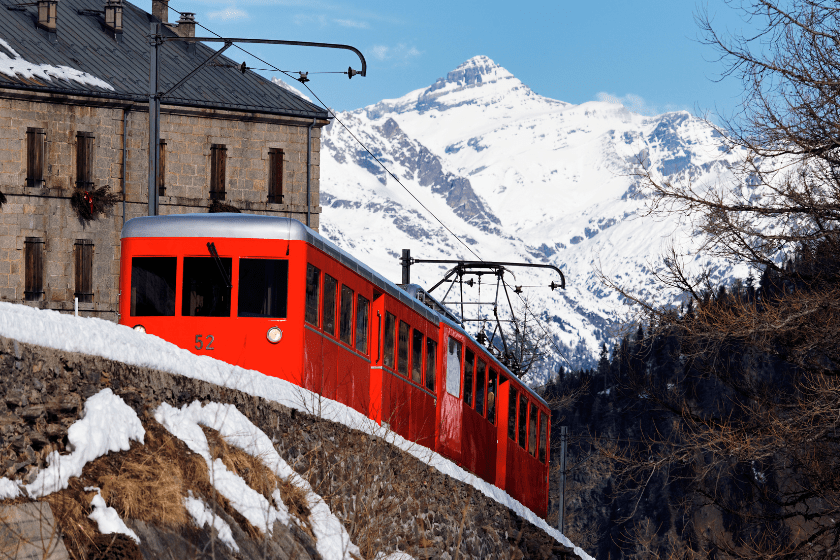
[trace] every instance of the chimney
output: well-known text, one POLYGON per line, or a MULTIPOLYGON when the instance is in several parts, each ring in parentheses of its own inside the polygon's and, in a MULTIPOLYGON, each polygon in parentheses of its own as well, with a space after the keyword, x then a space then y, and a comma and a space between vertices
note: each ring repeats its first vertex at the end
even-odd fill
POLYGON ((37 24, 40 28, 44 29, 50 33, 56 33, 57 29, 57 8, 58 0, 38 0, 37 3, 38 17, 37 24))
POLYGON ((195 13, 183 12, 177 23, 178 25, 174 30, 180 37, 195 37, 195 28, 196 24, 195 17, 195 13))
POLYGON ((121 34, 123 31, 123 9, 122 0, 107 0, 105 6, 105 26, 116 34, 121 34))
POLYGON ((168 23, 168 4, 169 0, 153 0, 152 7, 152 15, 157 18, 160 22, 164 23, 168 23))

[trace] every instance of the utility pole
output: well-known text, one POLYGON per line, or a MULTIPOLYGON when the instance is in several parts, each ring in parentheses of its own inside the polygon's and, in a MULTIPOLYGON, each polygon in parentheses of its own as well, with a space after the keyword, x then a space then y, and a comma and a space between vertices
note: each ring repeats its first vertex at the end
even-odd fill
POLYGON ((564 533, 565 527, 564 519, 565 515, 565 493, 566 471, 567 432, 567 426, 561 426, 561 442, 560 465, 560 496, 559 503, 558 526, 558 530, 562 533, 564 533))

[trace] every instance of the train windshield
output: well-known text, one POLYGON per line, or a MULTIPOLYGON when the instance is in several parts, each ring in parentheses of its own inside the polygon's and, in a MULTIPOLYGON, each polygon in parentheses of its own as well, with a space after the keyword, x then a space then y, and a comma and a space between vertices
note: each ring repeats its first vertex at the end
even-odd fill
POLYGON ((287 309, 288 273, 288 261, 284 260, 264 259, 240 259, 239 263, 238 310, 238 317, 249 317, 286 318, 287 309))
POLYGON ((218 258, 221 268, 213 257, 184 257, 182 304, 182 316, 218 317, 230 316, 231 298, 231 289, 228 283, 230 278, 232 258, 218 258))
POLYGON ((175 316, 175 299, 176 269, 177 261, 176 257, 133 257, 131 273, 131 293, 130 316, 175 316))

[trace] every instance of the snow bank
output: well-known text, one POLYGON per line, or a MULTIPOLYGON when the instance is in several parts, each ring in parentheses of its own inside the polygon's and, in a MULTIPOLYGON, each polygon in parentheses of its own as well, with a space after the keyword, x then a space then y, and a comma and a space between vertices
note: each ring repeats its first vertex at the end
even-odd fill
POLYGON ((214 528, 219 539, 230 549, 235 552, 239 552, 239 548, 233 537, 231 528, 223 519, 210 510, 202 500, 194 497, 190 491, 189 496, 183 499, 185 507, 197 526, 200 528, 207 524, 214 528))
POLYGON ((588 559, 592 558, 558 531, 505 492, 464 470, 440 455, 409 441, 379 425, 360 413, 342 404, 322 397, 283 380, 228 364, 205 356, 197 356, 153 335, 139 333, 128 327, 95 318, 83 318, 6 302, 0 302, 0 335, 23 342, 68 351, 98 356, 137 366, 150 368, 209 382, 282 404, 384 439, 443 473, 472 486, 490 498, 507 507, 566 546, 572 547, 581 558, 588 559))
POLYGON ((0 38, 0 47, 9 52, 10 56, 0 50, 0 73, 15 79, 19 75, 27 79, 39 79, 51 82, 53 78, 68 81, 72 81, 113 91, 113 87, 102 79, 85 72, 66 66, 55 66, 47 64, 36 64, 25 60, 5 41, 0 38))
POLYGON ((30 497, 37 498, 67 488, 69 479, 81 476, 83 467, 89 462, 110 452, 129 451, 131 439, 143 443, 145 431, 135 412, 122 399, 106 388, 86 400, 82 418, 74 423, 68 430, 69 447, 73 451, 68 455, 61 455, 56 451, 51 452, 47 458, 48 466, 39 472, 35 480, 24 487, 30 497))
POLYGON ((100 533, 105 534, 110 534, 117 533, 124 534, 132 538, 138 545, 141 541, 134 531, 126 526, 115 509, 107 506, 98 487, 86 487, 84 491, 95 491, 96 494, 91 501, 93 511, 88 517, 97 522, 100 533))

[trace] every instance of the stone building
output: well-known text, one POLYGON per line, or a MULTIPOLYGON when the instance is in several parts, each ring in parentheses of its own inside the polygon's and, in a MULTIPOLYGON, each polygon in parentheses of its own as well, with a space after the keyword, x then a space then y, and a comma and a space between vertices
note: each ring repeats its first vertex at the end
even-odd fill
MULTIPOLYGON (((148 114, 150 23, 163 22, 164 34, 196 37, 194 14, 183 14, 177 24, 167 23, 168 8, 164 0, 154 0, 153 16, 122 0, 39 0, 33 4, 0 0, 0 193, 0 274, 0 300, 71 312, 78 297, 80 313, 117 321, 120 230, 127 219, 148 214, 149 123, 148 114), (109 210, 86 222, 78 209, 89 205, 94 211, 104 185, 117 197, 109 210)), ((291 216, 318 229, 320 128, 328 123, 328 112, 250 71, 240 72, 239 63, 221 56, 162 101, 158 214, 206 212, 225 204, 242 212, 291 216), (307 201, 307 170, 311 184, 307 201)), ((215 51, 200 43, 170 42, 160 47, 160 91, 167 91, 215 51)))

